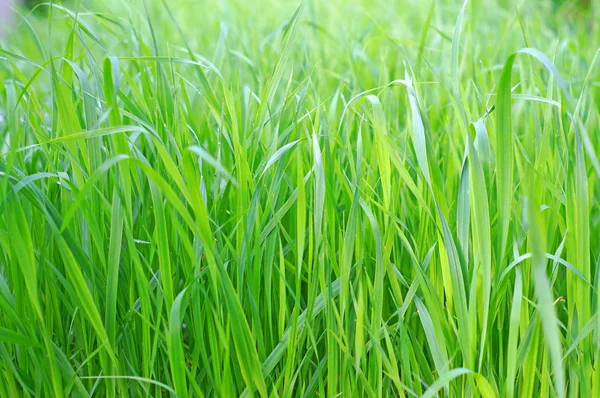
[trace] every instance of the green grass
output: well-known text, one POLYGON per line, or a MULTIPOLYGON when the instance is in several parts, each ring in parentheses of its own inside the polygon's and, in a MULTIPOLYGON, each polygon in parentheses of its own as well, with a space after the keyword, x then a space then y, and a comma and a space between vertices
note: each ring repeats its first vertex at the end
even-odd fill
POLYGON ((31 12, 22 8, 0 42, 0 397, 313 396, 600 397, 600 161, 600 7, 598 2, 559 4, 552 1, 364 0, 247 1, 73 0, 62 4, 40 5, 31 12))

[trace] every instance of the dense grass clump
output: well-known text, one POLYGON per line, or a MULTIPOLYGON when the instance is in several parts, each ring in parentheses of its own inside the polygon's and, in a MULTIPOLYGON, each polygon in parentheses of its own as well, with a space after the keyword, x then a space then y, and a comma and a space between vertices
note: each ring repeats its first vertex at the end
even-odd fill
POLYGON ((551 1, 333 0, 192 2, 148 0, 74 1, 18 9, 0 44, 0 397, 313 396, 600 397, 600 183, 600 60, 600 6, 596 1, 561 5, 551 1))

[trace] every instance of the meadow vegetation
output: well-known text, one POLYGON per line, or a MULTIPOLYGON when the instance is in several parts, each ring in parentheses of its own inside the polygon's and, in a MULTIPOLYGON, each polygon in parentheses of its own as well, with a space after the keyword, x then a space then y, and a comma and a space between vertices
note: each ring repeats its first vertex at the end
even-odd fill
POLYGON ((600 60, 600 6, 597 2, 558 4, 551 1, 333 0, 256 1, 76 0, 18 9, 0 43, 0 397, 320 396, 529 397, 600 396, 600 202, 600 60))

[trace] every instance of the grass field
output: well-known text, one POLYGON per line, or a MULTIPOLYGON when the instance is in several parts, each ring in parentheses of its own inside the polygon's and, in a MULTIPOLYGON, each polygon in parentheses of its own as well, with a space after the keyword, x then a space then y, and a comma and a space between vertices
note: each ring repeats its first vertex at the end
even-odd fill
POLYGON ((17 11, 0 44, 0 397, 327 396, 600 397, 600 69, 600 4, 596 2, 416 0, 286 0, 282 1, 76 0, 17 11))

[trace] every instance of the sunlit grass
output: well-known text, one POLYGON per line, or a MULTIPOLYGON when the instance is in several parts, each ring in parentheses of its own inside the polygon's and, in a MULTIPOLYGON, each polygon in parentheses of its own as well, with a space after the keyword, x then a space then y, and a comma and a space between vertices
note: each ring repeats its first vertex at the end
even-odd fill
POLYGON ((137 396, 412 396, 493 397, 600 396, 599 196, 600 106, 600 7, 596 3, 560 6, 551 1, 317 1, 222 1, 213 3, 148 0, 94 2, 82 0, 18 10, 0 46, 0 397, 137 396))

